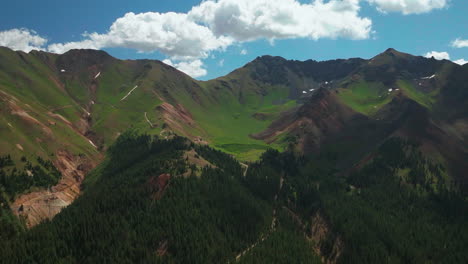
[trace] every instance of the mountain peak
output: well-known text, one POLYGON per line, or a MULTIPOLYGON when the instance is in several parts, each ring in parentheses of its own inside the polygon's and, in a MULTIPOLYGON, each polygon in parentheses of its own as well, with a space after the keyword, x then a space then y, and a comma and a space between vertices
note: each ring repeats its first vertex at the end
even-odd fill
POLYGON ((90 66, 96 65, 100 65, 110 63, 117 60, 106 52, 101 50, 85 49, 72 49, 63 54, 58 57, 57 64, 58 69, 68 69, 74 71, 85 69, 90 66))
POLYGON ((398 51, 392 48, 388 48, 382 53, 381 53, 375 57, 383 56, 398 57, 402 58, 403 57, 413 56, 412 55, 398 51))
POLYGON ((72 49, 61 55, 64 56, 93 56, 101 58, 114 58, 106 52, 102 50, 88 49, 72 49))
POLYGON ((280 63, 288 61, 284 58, 279 56, 263 55, 262 56, 258 56, 255 60, 251 61, 254 63, 258 63, 259 62, 268 64, 275 63, 280 63))

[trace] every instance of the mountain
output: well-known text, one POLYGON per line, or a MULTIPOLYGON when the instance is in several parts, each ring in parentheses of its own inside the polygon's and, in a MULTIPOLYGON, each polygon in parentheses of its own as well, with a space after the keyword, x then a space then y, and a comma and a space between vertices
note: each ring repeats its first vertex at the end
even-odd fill
POLYGON ((468 66, 416 56, 389 49, 368 60, 357 58, 327 61, 290 61, 280 57, 262 56, 223 77, 207 81, 198 81, 157 60, 119 60, 100 50, 73 50, 61 55, 37 51, 26 53, 0 48, 0 233, 2 254, 15 262, 136 262, 207 263, 239 260, 246 263, 271 262, 338 262, 375 263, 385 259, 397 262, 459 263, 468 259, 462 248, 466 241, 468 170, 468 66))
POLYGON ((449 62, 412 56, 390 49, 355 68, 342 79, 334 80, 335 84, 331 88, 328 82, 323 84, 304 104, 297 108, 284 113, 265 130, 252 136, 270 143, 286 142, 304 153, 317 152, 323 144, 326 149, 332 149, 341 156, 337 163, 339 170, 360 163, 360 159, 366 159, 366 155, 389 138, 399 137, 418 142, 423 153, 436 163, 443 164, 455 185, 465 192, 467 185, 467 174, 468 168, 465 161, 468 157, 466 124, 468 120, 465 114, 466 104, 465 85, 460 79, 466 79, 462 73, 465 68, 449 62), (458 99, 451 97, 459 92, 458 99))

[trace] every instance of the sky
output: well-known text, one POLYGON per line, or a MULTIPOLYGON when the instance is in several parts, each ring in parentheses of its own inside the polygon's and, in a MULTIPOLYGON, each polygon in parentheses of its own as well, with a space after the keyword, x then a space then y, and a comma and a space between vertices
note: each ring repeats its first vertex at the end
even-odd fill
POLYGON ((281 56, 287 59, 302 60, 314 59, 318 61, 342 58, 360 57, 368 59, 390 48, 417 55, 451 60, 459 64, 468 63, 468 0, 244 0, 207 0, 203 1, 187 0, 81 0, 77 1, 57 0, 16 0, 3 2, 0 11, 0 45, 27 52, 35 49, 61 54, 71 49, 80 48, 101 49, 120 59, 159 59, 197 79, 204 80, 220 77, 244 65, 258 56, 267 55, 281 56))

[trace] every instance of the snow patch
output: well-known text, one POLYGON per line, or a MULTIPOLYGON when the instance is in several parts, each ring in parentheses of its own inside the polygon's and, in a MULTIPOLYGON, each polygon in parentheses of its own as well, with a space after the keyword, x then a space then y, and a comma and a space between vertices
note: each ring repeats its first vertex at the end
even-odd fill
POLYGON ((315 90, 313 89, 308 90, 311 92, 315 90))
POLYGON ((394 90, 392 89, 388 89, 389 92, 392 92, 394 90))
POLYGON ((434 75, 426 77, 422 77, 421 79, 432 79, 436 77, 435 73, 434 75))
POLYGON ((92 114, 85 109, 83 107, 82 110, 89 116, 92 114))
POLYGON ((302 91, 303 94, 307 94, 307 91, 302 91))
POLYGON ((90 140, 88 140, 91 145, 96 148, 98 147, 90 140))

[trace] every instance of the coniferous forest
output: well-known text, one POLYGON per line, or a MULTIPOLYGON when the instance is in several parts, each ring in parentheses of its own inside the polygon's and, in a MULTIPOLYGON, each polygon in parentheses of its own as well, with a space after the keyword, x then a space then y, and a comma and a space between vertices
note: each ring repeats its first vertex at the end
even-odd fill
POLYGON ((0 257, 2 263, 272 263, 320 263, 326 261, 345 263, 377 263, 384 259, 389 263, 465 263, 468 259, 466 245, 468 241, 467 204, 457 192, 433 183, 444 174, 419 155, 413 143, 394 138, 378 148, 374 160, 348 177, 337 176, 331 165, 330 153, 314 157, 298 156, 290 152, 266 151, 258 162, 249 164, 247 171, 231 156, 206 146, 196 145, 181 137, 165 140, 150 136, 126 133, 110 148, 107 160, 89 175, 83 187, 83 194, 71 205, 54 218, 26 231, 21 222, 13 216, 7 207, 8 191, 2 190, 0 257), (206 160, 210 165, 202 167, 191 164, 183 154, 192 150, 196 151, 198 158, 206 160), (418 170, 427 170, 425 178, 413 177, 418 170))

